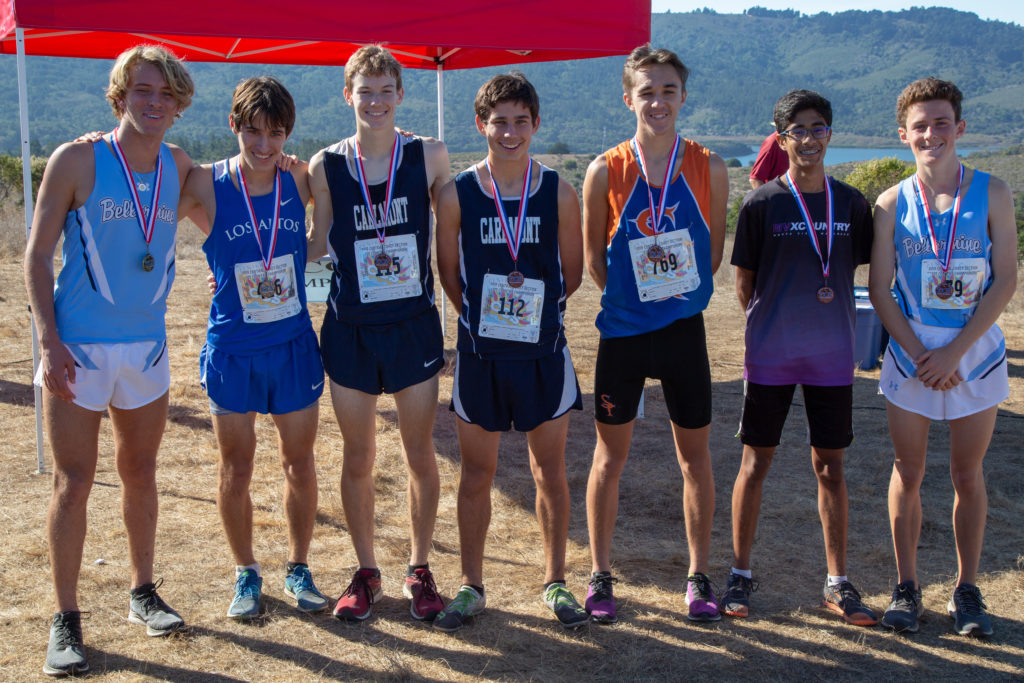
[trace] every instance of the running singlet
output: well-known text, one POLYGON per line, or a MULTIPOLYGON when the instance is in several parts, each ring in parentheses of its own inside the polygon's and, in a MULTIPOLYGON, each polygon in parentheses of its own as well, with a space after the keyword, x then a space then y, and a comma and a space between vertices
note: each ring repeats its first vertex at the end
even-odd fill
MULTIPOLYGON (((63 343, 122 343, 165 340, 166 298, 171 288, 175 272, 175 248, 179 179, 172 152, 166 145, 161 145, 162 176, 155 224, 149 250, 154 260, 152 271, 142 268, 147 246, 136 215, 132 197, 121 167, 106 138, 93 144, 95 175, 93 191, 83 205, 66 215, 62 251, 62 268, 57 277, 54 295, 57 329, 63 343)), ((152 201, 156 171, 146 174, 135 174, 140 202, 147 214, 152 201)))
MULTIPOLYGON (((475 354, 485 359, 534 359, 549 356, 565 346, 563 323, 567 290, 562 275, 558 238, 558 174, 541 164, 540 180, 527 199, 527 214, 517 261, 513 262, 489 187, 485 190, 474 168, 463 172, 455 179, 461 213, 460 248, 460 275, 462 298, 457 347, 458 351, 475 354), (509 286, 508 275, 516 270, 523 274, 524 282, 518 287, 509 286)), ((519 210, 519 197, 502 202, 514 233, 519 210)))
MULTIPOLYGON (((630 140, 605 153, 608 172, 607 279, 596 324, 602 337, 632 336, 663 328, 676 320, 694 316, 706 308, 713 289, 710 244, 710 191, 709 150, 690 140, 684 140, 680 146, 681 168, 670 182, 658 243, 669 257, 650 262, 644 255, 653 243, 648 186, 641 174, 630 140), (662 295, 668 286, 677 288, 675 294, 662 295)), ((662 188, 651 187, 655 208, 659 205, 662 188)))
POLYGON ((324 166, 333 206, 333 222, 328 234, 328 249, 334 265, 328 304, 338 320, 356 324, 380 325, 411 319, 434 305, 434 289, 430 258, 432 220, 422 139, 399 136, 398 165, 385 234, 385 250, 391 259, 383 269, 373 264, 381 249, 375 224, 383 220, 387 180, 369 187, 374 216, 369 215, 352 163, 355 149, 351 139, 344 140, 324 150, 324 166))
POLYGON ((269 272, 265 270, 261 255, 267 257, 272 241, 272 230, 274 193, 251 197, 253 211, 259 224, 261 245, 257 242, 242 193, 232 180, 229 170, 229 160, 217 161, 212 170, 216 204, 216 215, 211 231, 203 246, 209 266, 215 277, 217 286, 211 305, 207 336, 209 345, 221 351, 248 355, 292 340, 313 327, 306 306, 304 279, 306 259, 305 208, 291 173, 281 173, 280 212, 276 244, 269 272), (265 278, 273 288, 259 289, 265 278))
MULTIPOLYGON (((981 297, 991 284, 991 242, 988 232, 988 174, 975 170, 966 195, 962 197, 953 250, 947 274, 943 275, 939 260, 933 252, 923 206, 917 194, 912 177, 900 182, 895 217, 894 238, 897 266, 894 290, 896 299, 905 317, 910 320, 937 327, 961 328, 970 320, 981 297), (944 279, 948 279, 953 289, 945 299, 935 289, 944 279)), ((944 255, 952 217, 952 208, 941 214, 931 214, 940 252, 944 255)))

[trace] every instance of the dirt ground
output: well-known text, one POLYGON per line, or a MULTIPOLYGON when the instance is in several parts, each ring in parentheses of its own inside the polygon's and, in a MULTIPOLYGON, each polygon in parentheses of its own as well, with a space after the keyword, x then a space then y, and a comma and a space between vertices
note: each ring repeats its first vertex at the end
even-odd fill
MULTIPOLYGON (((386 595, 365 624, 345 624, 325 614, 306 616, 293 609, 282 590, 287 540, 273 423, 257 420, 260 443, 252 488, 257 555, 266 575, 263 619, 243 625, 225 618, 234 572, 215 506, 217 451, 196 367, 208 310, 204 263, 195 245, 182 245, 168 319, 172 372, 171 407, 158 470, 160 505, 155 574, 167 580, 160 592, 189 622, 189 630, 166 639, 150 638, 127 620, 127 552, 108 425, 103 430, 80 585, 89 660, 95 680, 500 680, 859 679, 1019 679, 1024 673, 1024 448, 1024 308, 1019 294, 1001 321, 1009 350, 1011 398, 1002 405, 985 466, 990 503, 980 582, 995 624, 995 636, 983 641, 955 636, 945 609, 956 571, 951 522, 952 488, 948 474, 948 428, 932 428, 919 563, 926 611, 919 634, 908 637, 846 625, 818 607, 825 563, 799 394, 768 479, 754 552, 754 570, 761 589, 753 596, 751 618, 697 626, 686 621, 683 591, 687 561, 681 509, 682 484, 660 387, 648 386, 645 419, 638 423, 623 483, 613 555, 621 622, 565 633, 541 603, 542 560, 524 437, 504 436, 493 497, 494 511, 485 560, 487 611, 456 635, 445 635, 411 619, 399 588, 409 553, 404 475, 393 401, 382 399, 378 416, 377 549, 386 595)), ((4 447, 0 452, 2 514, 7 540, 0 551, 0 680, 40 679, 52 603, 44 525, 51 477, 36 474, 30 331, 19 258, 0 258, 0 419, 4 447)), ((847 452, 846 473, 850 494, 849 574, 871 606, 884 610, 896 578, 885 504, 892 455, 876 371, 858 371, 855 383, 855 442, 847 452)), ((731 562, 729 501, 741 448, 735 436, 742 396, 743 319, 725 267, 706 315, 715 404, 711 441, 717 499, 711 556, 712 580, 723 586, 731 562)), ((584 397, 584 411, 572 415, 567 454, 572 513, 568 553, 569 587, 583 600, 590 567, 583 496, 594 443, 592 384, 597 335, 593 322, 600 301, 595 286, 587 280, 569 302, 566 326, 584 397)), ((316 455, 321 497, 310 562, 319 586, 335 598, 346 587, 355 564, 339 496, 342 441, 327 398, 323 399, 316 455)), ((445 598, 457 591, 459 568, 455 502, 459 462, 450 397, 451 367, 443 374, 434 435, 443 487, 431 563, 445 598)), ((447 357, 453 357, 454 315, 449 307, 447 357)), ((317 329, 324 306, 313 306, 317 329)))

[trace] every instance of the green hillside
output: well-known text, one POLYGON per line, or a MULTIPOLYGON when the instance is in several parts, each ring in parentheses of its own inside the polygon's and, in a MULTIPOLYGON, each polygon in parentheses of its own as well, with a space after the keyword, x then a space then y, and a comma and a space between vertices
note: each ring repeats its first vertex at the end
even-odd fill
MULTIPOLYGON (((653 15, 653 42, 676 50, 692 70, 688 98, 679 126, 686 134, 706 142, 726 156, 742 155, 744 147, 725 148, 719 139, 740 136, 754 140, 767 131, 774 99, 792 87, 816 88, 833 101, 836 132, 893 139, 895 97, 902 85, 917 77, 934 75, 955 80, 966 93, 965 110, 970 132, 996 136, 1006 142, 1020 142, 1024 128, 1024 29, 1013 24, 981 20, 974 14, 939 8, 916 8, 896 13, 852 11, 812 15, 754 8, 741 15, 717 14, 710 10, 653 15)), ((171 132, 170 139, 186 143, 197 158, 209 158, 231 148, 226 122, 231 90, 240 77, 267 72, 282 79, 295 96, 300 114, 291 148, 302 155, 353 130, 353 119, 342 97, 342 68, 198 64, 190 65, 199 90, 192 106, 171 132)), ((534 149, 541 151, 560 141, 575 153, 596 152, 630 135, 634 124, 621 99, 620 73, 623 57, 519 66, 537 86, 542 100, 542 124, 534 149)), ((102 97, 109 61, 29 58, 28 73, 34 150, 43 153, 79 132, 113 127, 110 112, 102 97)), ((483 146, 472 123, 472 100, 479 84, 502 68, 445 72, 446 138, 452 151, 477 151, 483 146)), ((406 70, 406 99, 400 110, 398 125, 420 133, 437 135, 434 72, 406 70)), ((0 103, 0 151, 15 152, 18 145, 17 99, 12 86, 0 103)), ((14 57, 0 56, 0 78, 13 86, 15 75, 14 57)))

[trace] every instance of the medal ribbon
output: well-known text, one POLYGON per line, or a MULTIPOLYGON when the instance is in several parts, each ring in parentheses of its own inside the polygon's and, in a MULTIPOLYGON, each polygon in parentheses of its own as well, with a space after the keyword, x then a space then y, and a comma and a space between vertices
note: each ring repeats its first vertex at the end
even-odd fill
POLYGON ((271 237, 269 253, 265 256, 259 229, 259 224, 257 220, 249 191, 238 159, 236 159, 236 171, 247 211, 253 226, 253 233, 257 242, 261 259, 265 272, 269 272, 275 251, 279 225, 280 213, 280 205, 281 186, 280 169, 275 168, 274 191, 274 205, 273 220, 271 224, 271 237))
POLYGON ((671 180, 671 175, 676 163, 680 139, 678 135, 676 135, 666 169, 662 185, 662 190, 657 211, 656 213, 649 177, 648 178, 646 161, 641 147, 635 135, 631 142, 640 168, 640 172, 646 183, 649 202, 651 226, 655 236, 661 233, 660 226, 664 214, 667 201, 668 188, 671 180))
POLYGON ((938 260, 944 276, 950 266, 958 220, 961 198, 960 192, 965 169, 960 163, 958 181, 953 208, 953 213, 944 254, 940 257, 939 246, 933 223, 929 204, 918 175, 914 175, 914 187, 924 209, 928 234, 934 254, 938 260))
POLYGON ((826 253, 823 257, 814 225, 812 221, 808 207, 800 191, 792 177, 791 172, 787 171, 786 180, 793 195, 803 218, 813 247, 821 262, 824 277, 828 278, 830 270, 830 259, 834 230, 833 195, 829 177, 825 175, 826 211, 826 253))
POLYGON ((518 259, 518 252, 520 248, 522 237, 525 231, 525 222, 530 184, 531 185, 533 160, 530 156, 524 176, 517 219, 514 228, 509 226, 509 219, 504 207, 502 197, 495 181, 492 169, 489 160, 485 160, 498 217, 509 251, 515 263, 518 259))
POLYGON ((143 214, 141 202, 131 169, 119 144, 117 136, 117 128, 112 133, 113 148, 123 172, 125 179, 130 191, 138 223, 142 232, 147 248, 147 253, 154 231, 162 177, 162 160, 159 151, 157 158, 155 182, 148 218, 143 214))
POLYGON ((361 157, 361 150, 357 139, 355 143, 355 163, 358 181, 365 203, 382 248, 385 242, 386 228, 389 220, 389 216, 397 170, 397 152, 399 145, 399 136, 396 130, 390 158, 385 200, 383 221, 379 223, 376 218, 371 200, 365 172, 361 157))

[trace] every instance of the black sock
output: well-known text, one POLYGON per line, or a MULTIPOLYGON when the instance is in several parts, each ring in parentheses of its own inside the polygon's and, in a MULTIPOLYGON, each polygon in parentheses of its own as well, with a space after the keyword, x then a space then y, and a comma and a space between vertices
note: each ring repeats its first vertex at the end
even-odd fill
POLYGON ((465 584, 477 591, 481 596, 484 594, 484 590, 483 586, 478 586, 470 584, 465 584))
POLYGON ((286 574, 291 574, 296 568, 301 567, 309 567, 306 563, 290 561, 286 563, 286 574))
POLYGON ((425 563, 420 565, 407 565, 407 576, 412 576, 415 574, 415 570, 420 569, 425 569, 429 570, 429 563, 425 563))

